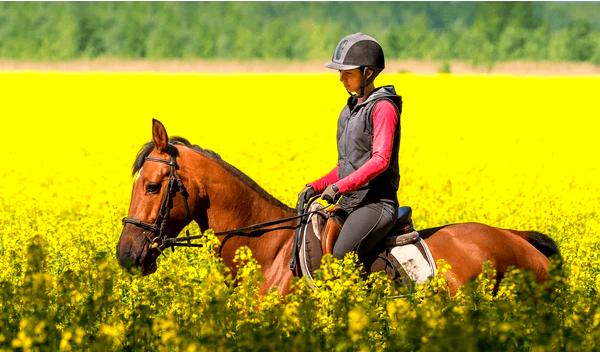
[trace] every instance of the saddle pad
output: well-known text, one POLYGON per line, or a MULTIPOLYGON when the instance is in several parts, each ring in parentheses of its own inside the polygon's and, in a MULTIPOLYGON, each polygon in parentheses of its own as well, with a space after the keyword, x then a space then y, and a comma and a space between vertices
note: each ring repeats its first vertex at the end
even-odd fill
MULTIPOLYGON (((326 216, 324 212, 320 212, 312 214, 308 217, 306 225, 300 230, 301 242, 299 250, 299 262, 302 275, 308 280, 309 284, 312 279, 312 273, 319 268, 322 255, 323 255, 321 247, 321 231, 323 230, 326 220, 326 216)), ((315 201, 309 206, 309 211, 322 210, 324 207, 315 201)))
POLYGON ((432 256, 426 243, 419 237, 417 243, 400 246, 396 246, 391 249, 390 253, 402 267, 411 280, 415 281, 418 284, 424 282, 431 277, 435 276, 436 270, 436 266, 432 256))

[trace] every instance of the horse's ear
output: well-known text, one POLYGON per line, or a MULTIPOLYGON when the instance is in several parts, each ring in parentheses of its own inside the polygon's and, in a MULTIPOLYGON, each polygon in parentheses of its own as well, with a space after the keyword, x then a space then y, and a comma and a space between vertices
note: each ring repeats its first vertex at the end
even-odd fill
POLYGON ((166 151, 168 143, 168 136, 166 130, 164 126, 159 120, 153 119, 152 134, 153 141, 157 150, 162 151, 166 151))

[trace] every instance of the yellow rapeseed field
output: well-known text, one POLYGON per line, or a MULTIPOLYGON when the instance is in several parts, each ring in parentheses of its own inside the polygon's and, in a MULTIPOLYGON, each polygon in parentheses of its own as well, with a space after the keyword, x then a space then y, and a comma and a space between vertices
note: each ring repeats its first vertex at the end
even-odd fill
POLYGON ((284 298, 273 294, 261 299, 255 297, 257 268, 244 252, 239 259, 247 263, 246 279, 235 288, 221 263, 209 249, 183 249, 159 260, 157 273, 149 277, 132 276, 120 269, 114 254, 132 189, 131 164, 140 146, 151 138, 151 118, 162 120, 171 136, 180 136, 216 152, 291 207, 303 185, 330 170, 336 163, 335 133, 337 117, 347 96, 336 74, 208 74, 4 72, 0 74, 0 147, 3 157, 0 178, 0 349, 60 349, 243 350, 247 349, 342 350, 435 350, 463 344, 465 350, 597 350, 600 342, 600 221, 598 209, 600 202, 600 105, 597 100, 600 77, 507 76, 383 74, 376 84, 393 84, 403 99, 399 202, 412 206, 416 227, 423 228, 456 222, 477 221, 500 227, 534 230, 546 233, 557 242, 564 258, 563 273, 558 274, 556 293, 540 289, 519 273, 508 279, 499 294, 493 297, 487 276, 454 298, 447 297, 436 279, 406 299, 389 300, 390 293, 403 291, 376 275, 365 281, 355 272, 351 258, 325 266, 323 278, 342 277, 322 283, 332 291, 312 292, 300 281, 298 292, 284 298), (323 305, 325 292, 335 292, 333 304, 323 305))

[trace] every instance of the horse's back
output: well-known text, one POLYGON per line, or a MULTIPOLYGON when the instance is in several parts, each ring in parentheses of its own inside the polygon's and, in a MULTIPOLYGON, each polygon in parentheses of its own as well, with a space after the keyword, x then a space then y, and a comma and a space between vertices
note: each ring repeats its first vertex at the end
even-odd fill
POLYGON ((525 269, 532 271, 540 281, 547 278, 549 262, 548 258, 528 241, 523 232, 513 230, 496 228, 485 224, 471 222, 448 225, 433 229, 428 229, 423 231, 426 242, 436 260, 442 259, 452 266, 448 277, 451 288, 455 288, 474 278, 481 272, 484 262, 489 261, 497 271, 500 278, 509 266, 525 269))

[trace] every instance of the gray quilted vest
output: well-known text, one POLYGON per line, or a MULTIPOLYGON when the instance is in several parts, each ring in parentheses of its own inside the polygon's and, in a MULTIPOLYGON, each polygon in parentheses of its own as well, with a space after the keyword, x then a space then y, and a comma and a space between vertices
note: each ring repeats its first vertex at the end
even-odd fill
POLYGON ((337 136, 338 158, 338 178, 342 179, 358 169, 371 158, 373 133, 372 113, 376 102, 383 99, 391 101, 397 109, 398 119, 389 166, 385 171, 354 192, 344 194, 339 203, 342 208, 349 212, 361 205, 375 201, 385 201, 393 203, 398 206, 397 193, 400 179, 398 158, 400 138, 400 116, 402 109, 402 102, 401 97, 397 95, 393 86, 378 87, 362 104, 357 104, 357 97, 350 97, 347 104, 341 113, 338 122, 337 136))

